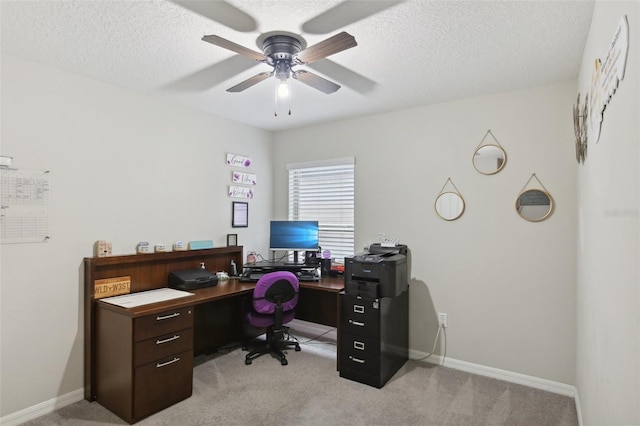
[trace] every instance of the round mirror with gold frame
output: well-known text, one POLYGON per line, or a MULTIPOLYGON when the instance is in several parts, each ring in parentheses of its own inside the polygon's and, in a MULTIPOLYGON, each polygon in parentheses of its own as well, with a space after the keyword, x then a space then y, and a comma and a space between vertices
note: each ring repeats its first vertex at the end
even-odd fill
POLYGON ((529 189, 520 193, 516 199, 515 207, 518 214, 524 219, 528 221, 535 222, 543 221, 550 217, 554 209, 554 201, 551 195, 547 191, 539 189, 529 189))
POLYGON ((476 170, 481 173, 487 175, 491 175, 497 173, 503 169, 506 163, 506 153, 502 146, 491 144, 483 145, 477 148, 473 156, 473 164, 476 170))
POLYGON ((441 192, 435 202, 435 209, 437 214, 444 220, 451 221, 458 219, 464 212, 465 208, 465 204, 464 200, 460 194, 455 192, 441 192))

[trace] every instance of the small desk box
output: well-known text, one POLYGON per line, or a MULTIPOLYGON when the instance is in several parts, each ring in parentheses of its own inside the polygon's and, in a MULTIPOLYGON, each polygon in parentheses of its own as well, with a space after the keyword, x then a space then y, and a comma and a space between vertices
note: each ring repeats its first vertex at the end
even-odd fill
POLYGON ((171 288, 182 290, 190 290, 214 286, 218 285, 218 279, 217 275, 203 269, 190 269, 186 270, 174 271, 169 273, 168 283, 171 288))

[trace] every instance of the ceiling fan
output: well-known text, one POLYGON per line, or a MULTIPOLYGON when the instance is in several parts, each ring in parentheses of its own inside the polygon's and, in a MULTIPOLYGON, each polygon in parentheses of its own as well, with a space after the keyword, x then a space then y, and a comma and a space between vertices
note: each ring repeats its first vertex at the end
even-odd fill
POLYGON ((241 92, 273 76, 281 82, 279 90, 288 89, 288 79, 291 77, 326 94, 332 93, 338 90, 341 86, 318 75, 303 69, 297 70, 293 67, 309 64, 358 45, 353 36, 345 32, 342 32, 311 46, 303 49, 303 43, 293 35, 276 33, 267 37, 262 44, 263 54, 218 36, 214 35, 205 35, 202 40, 266 64, 272 67, 271 72, 262 72, 228 89, 227 92, 241 92))

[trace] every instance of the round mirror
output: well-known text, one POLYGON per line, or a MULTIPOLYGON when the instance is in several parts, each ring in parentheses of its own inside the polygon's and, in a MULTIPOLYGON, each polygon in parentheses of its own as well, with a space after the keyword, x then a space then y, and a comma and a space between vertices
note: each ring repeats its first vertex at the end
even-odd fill
POLYGON ((547 219, 551 214, 554 208, 554 203, 550 194, 542 190, 536 189, 530 189, 519 194, 516 201, 516 210, 521 217, 529 221, 538 222, 547 219))
POLYGON ((501 146, 489 144, 479 147, 475 152, 473 158, 473 164, 477 171, 483 174, 490 175, 498 172, 506 165, 506 153, 501 146))
POLYGON ((437 198, 435 204, 435 209, 438 215, 443 219, 449 221, 456 220, 463 214, 465 207, 464 201, 460 194, 452 192, 443 192, 437 198))

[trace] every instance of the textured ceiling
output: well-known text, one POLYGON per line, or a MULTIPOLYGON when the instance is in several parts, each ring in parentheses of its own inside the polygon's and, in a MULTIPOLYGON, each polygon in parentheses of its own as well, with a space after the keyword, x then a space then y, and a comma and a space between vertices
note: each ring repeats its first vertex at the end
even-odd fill
POLYGON ((366 1, 306 0, 152 1, 114 1, 92 0, 68 1, 1 1, 2 52, 45 64, 136 91, 172 100, 194 108, 264 129, 281 130, 316 123, 540 85, 577 76, 593 10, 593 1, 462 1, 448 0, 366 1), (240 93, 228 93, 226 89, 270 67, 201 40, 204 35, 214 34, 257 51, 259 37, 274 30, 297 34, 310 46, 344 30, 355 37, 359 45, 309 65, 307 69, 341 85, 342 89, 328 95, 292 80, 291 116, 284 111, 274 117, 275 79, 266 80, 240 93))

